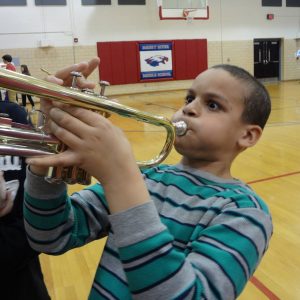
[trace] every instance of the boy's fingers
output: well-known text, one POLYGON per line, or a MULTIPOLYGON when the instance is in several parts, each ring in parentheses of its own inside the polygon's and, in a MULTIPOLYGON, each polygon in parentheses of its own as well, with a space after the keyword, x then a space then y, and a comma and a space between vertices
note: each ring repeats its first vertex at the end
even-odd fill
POLYGON ((84 62, 80 62, 82 63, 72 65, 64 68, 60 70, 55 73, 55 77, 59 78, 65 81, 66 79, 67 81, 70 77, 70 73, 74 71, 78 72, 82 72, 88 67, 88 63, 84 62))
POLYGON ((98 68, 100 61, 101 60, 97 57, 96 57, 92 59, 88 62, 88 67, 83 71, 83 75, 86 77, 87 77, 97 68, 98 68))
POLYGON ((90 130, 90 127, 96 127, 102 125, 106 126, 107 122, 109 122, 105 118, 98 114, 94 112, 81 108, 71 106, 69 107, 64 107, 63 109, 55 108, 51 109, 50 114, 51 118, 60 126, 73 133, 77 136, 84 138, 88 134, 88 130, 90 130))
POLYGON ((45 80, 49 82, 54 83, 59 85, 63 85, 63 80, 59 78, 54 76, 55 75, 50 75, 46 77, 45 80))
POLYGON ((70 151, 67 150, 63 152, 58 154, 49 155, 38 157, 31 157, 26 159, 26 163, 30 165, 34 165, 42 167, 58 167, 60 166, 65 167, 74 166, 74 157, 75 155, 70 151))
POLYGON ((78 124, 75 119, 74 122, 69 122, 65 123, 61 126, 53 121, 49 123, 50 132, 54 135, 64 144, 73 149, 75 149, 79 147, 82 143, 82 141, 80 136, 81 132, 83 136, 87 136, 86 132, 85 134, 84 132, 84 128, 82 131, 82 126, 85 124, 78 124), (79 127, 79 131, 78 133, 78 129, 79 127), (63 128, 66 127, 68 128, 63 128))

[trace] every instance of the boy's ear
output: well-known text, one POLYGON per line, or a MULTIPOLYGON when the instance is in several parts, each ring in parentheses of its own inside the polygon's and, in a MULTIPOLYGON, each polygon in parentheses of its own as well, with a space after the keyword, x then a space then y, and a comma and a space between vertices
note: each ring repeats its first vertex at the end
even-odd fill
POLYGON ((238 145, 243 149, 245 149, 254 146, 258 141, 262 134, 262 129, 260 126, 256 125, 246 125, 238 141, 238 145))

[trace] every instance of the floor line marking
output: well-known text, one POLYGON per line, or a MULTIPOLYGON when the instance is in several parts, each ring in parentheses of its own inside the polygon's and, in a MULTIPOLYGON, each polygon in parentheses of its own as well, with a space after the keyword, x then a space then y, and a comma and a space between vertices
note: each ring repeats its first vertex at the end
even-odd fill
POLYGON ((268 181, 279 178, 286 177, 294 175, 300 174, 300 171, 294 171, 296 172, 292 172, 283 174, 270 177, 259 179, 247 182, 247 184, 252 184, 260 182, 268 181))
POLYGON ((254 276, 253 275, 250 279, 250 282, 264 294, 268 299, 273 300, 279 300, 281 299, 277 296, 270 290, 259 280, 254 276))

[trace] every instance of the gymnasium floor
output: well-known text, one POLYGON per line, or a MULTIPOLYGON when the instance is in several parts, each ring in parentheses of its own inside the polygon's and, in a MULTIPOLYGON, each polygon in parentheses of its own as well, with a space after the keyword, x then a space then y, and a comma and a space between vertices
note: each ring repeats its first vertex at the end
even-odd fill
MULTIPOLYGON (((300 238, 300 195, 299 191, 300 175, 300 140, 299 136, 300 128, 300 83, 296 81, 287 82, 266 84, 272 98, 272 113, 261 140, 257 146, 244 152, 236 161, 233 167, 233 175, 248 183, 264 198, 272 213, 274 224, 274 233, 269 248, 262 262, 238 300, 271 299, 300 300, 300 238)), ((53 300, 82 300, 87 298, 93 276, 105 242, 104 239, 57 257, 42 255, 41 259, 46 283, 53 300)), ((141 124, 119 117, 112 117, 113 121, 126 131, 131 142, 138 160, 149 159, 160 150, 161 141, 164 140, 164 133, 161 129, 145 124, 141 124)), ((143 110, 169 117, 183 102, 185 91, 162 91, 151 93, 117 97, 121 103, 143 110)), ((180 157, 173 151, 165 163, 176 163, 180 157)), ((70 193, 81 188, 80 186, 70 186, 70 193)))

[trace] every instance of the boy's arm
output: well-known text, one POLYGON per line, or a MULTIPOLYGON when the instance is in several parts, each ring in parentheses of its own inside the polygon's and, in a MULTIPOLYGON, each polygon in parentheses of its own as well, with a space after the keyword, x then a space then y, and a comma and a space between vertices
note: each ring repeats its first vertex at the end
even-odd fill
POLYGON ((201 232, 201 223, 198 231, 202 233, 197 235, 198 228, 194 228, 194 239, 185 250, 179 251, 175 246, 176 242, 170 232, 161 222, 153 202, 110 216, 110 219, 118 250, 129 285, 132 294, 138 299, 236 299, 255 270, 267 248, 272 231, 272 225, 270 216, 261 210, 253 208, 232 209, 225 211, 216 218, 211 226, 201 232))
POLYGON ((25 228, 31 245, 36 251, 58 254, 68 251, 68 250, 85 244, 91 241, 108 235, 109 225, 107 216, 108 212, 104 197, 101 197, 101 190, 99 186, 94 186, 75 194, 70 197, 67 195, 67 191, 65 183, 57 184, 51 184, 44 180, 44 177, 33 174, 30 170, 27 170, 27 175, 25 183, 24 213, 25 223, 25 228), (89 203, 82 201, 83 196, 89 203))

